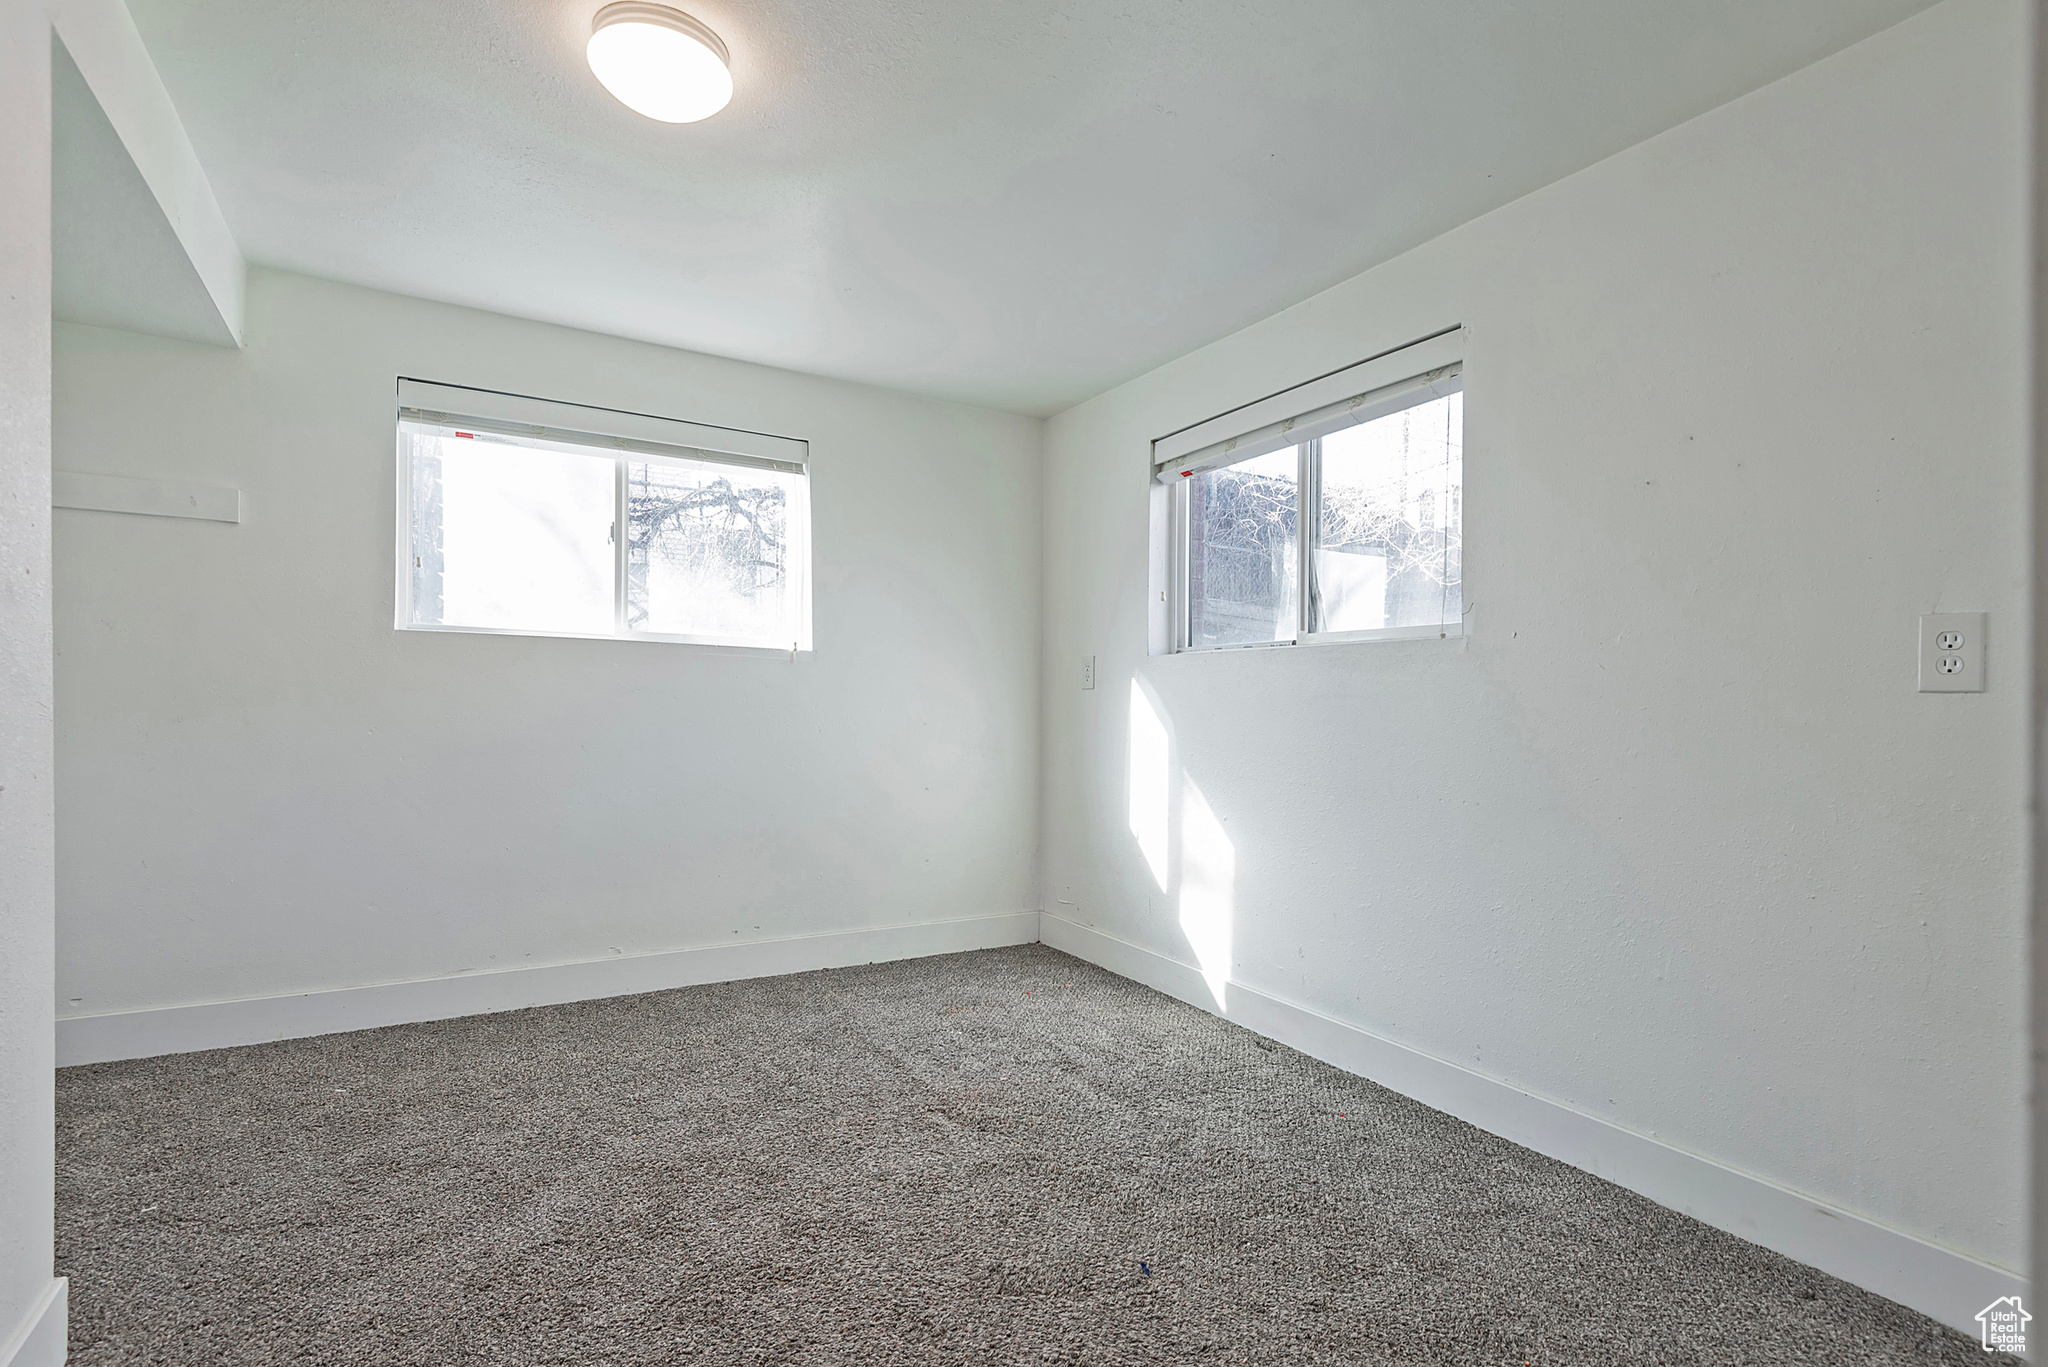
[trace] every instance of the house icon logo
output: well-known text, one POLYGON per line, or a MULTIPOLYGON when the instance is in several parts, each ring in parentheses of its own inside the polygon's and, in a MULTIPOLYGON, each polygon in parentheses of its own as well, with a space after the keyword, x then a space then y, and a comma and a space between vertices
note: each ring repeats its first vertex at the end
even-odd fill
POLYGON ((2017 1354, 2025 1353, 2025 1326, 2032 1317, 2024 1309, 2018 1295, 1999 1298, 1975 1316, 1981 1327, 1983 1348, 1987 1351, 2001 1351, 2017 1354))

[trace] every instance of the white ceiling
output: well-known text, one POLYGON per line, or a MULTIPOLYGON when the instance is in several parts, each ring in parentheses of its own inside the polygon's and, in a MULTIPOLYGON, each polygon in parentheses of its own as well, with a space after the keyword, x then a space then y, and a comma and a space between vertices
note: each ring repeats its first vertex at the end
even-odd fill
POLYGON ((1930 0, 836 0, 677 0, 729 43, 738 92, 729 109, 701 125, 661 126, 624 110, 596 84, 581 56, 598 0, 131 0, 131 7, 244 252, 252 261, 416 295, 1029 413, 1051 413, 1272 312, 1447 229, 1905 18, 1930 0))

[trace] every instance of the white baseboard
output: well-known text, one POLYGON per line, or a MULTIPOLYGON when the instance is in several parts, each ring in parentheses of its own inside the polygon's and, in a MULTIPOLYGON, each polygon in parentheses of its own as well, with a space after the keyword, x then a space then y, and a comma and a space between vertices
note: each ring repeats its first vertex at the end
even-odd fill
POLYGON ((1226 984, 1222 1010, 1198 969, 1051 913, 1041 913, 1042 942, 1191 1004, 1495 1134, 1633 1190, 1653 1201, 1865 1288, 1977 1337, 1976 1313, 2000 1297, 2026 1292, 2022 1276, 1622 1127, 1234 982, 1226 984))
POLYGON ((59 1067, 210 1049, 656 991, 690 985, 776 975, 1032 942, 1038 938, 1038 912, 1020 912, 946 921, 828 933, 597 960, 295 994, 65 1018, 56 1021, 56 1060, 59 1067))
POLYGON ((51 1281, 10 1336, 0 1343, 0 1367, 61 1367, 67 1356, 68 1310, 68 1281, 62 1277, 51 1281))

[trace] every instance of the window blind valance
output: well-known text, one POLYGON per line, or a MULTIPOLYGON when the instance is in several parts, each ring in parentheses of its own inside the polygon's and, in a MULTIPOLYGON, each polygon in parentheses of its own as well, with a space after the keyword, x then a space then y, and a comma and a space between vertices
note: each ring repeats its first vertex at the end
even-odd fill
POLYGON ((806 441, 647 415, 400 377, 397 384, 399 417, 409 423, 664 457, 714 462, 803 473, 808 462, 806 441))
POLYGON ((1200 470, 1234 464, 1455 393, 1462 389, 1463 331, 1455 328, 1246 405, 1153 442, 1153 476, 1164 482, 1200 470))

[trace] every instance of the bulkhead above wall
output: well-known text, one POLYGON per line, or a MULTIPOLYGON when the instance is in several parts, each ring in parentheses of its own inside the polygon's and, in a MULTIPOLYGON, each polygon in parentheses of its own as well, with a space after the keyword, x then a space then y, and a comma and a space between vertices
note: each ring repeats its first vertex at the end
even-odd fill
POLYGON ((52 46, 52 315, 61 320, 231 347, 241 345, 246 266, 170 99, 122 0, 66 0, 55 6, 52 46))

